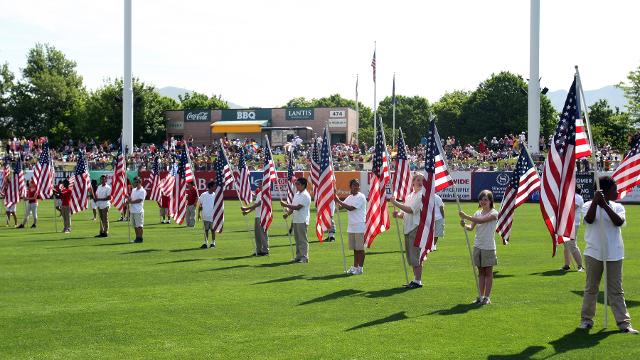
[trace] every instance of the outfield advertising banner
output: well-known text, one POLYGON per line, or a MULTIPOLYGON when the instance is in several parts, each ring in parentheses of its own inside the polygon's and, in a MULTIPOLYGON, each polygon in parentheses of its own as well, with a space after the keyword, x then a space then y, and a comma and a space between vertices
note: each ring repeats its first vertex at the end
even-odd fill
POLYGON ((455 185, 455 193, 454 190, 454 186, 451 186, 437 193, 443 200, 456 201, 456 192, 460 200, 471 200, 472 184, 472 173, 467 171, 452 171, 450 174, 455 185))
POLYGON ((487 189, 493 193, 494 198, 494 202, 498 202, 502 200, 507 186, 510 180, 511 172, 472 172, 471 191, 471 196, 473 200, 477 199, 480 192, 487 189))

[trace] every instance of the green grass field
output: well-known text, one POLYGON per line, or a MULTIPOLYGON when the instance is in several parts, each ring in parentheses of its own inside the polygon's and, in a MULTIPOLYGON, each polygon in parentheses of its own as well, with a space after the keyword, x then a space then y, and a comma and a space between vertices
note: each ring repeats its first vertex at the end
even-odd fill
MULTIPOLYGON (((551 257, 551 242, 543 226, 538 205, 524 205, 517 212, 510 246, 498 245, 498 260, 492 296, 493 304, 479 308, 468 305, 476 294, 463 232, 458 224, 455 204, 447 203, 446 235, 425 264, 424 288, 406 291, 402 287, 404 276, 395 229, 377 238, 367 255, 364 276, 344 276, 340 243, 310 244, 310 264, 293 264, 281 212, 276 213, 271 232, 271 256, 252 258, 253 236, 239 211, 237 201, 227 201, 225 231, 218 236, 216 249, 200 250, 202 224, 193 229, 160 224, 156 204, 146 202, 145 243, 129 244, 126 223, 112 222, 110 238, 93 238, 99 229, 88 211, 73 216, 72 234, 54 233, 52 202, 41 203, 38 229, 0 228, 0 359, 27 358, 50 359, 128 359, 132 358, 177 359, 229 358, 326 359, 452 358, 481 359, 521 358, 632 359, 640 355, 639 337, 618 332, 611 314, 608 329, 602 330, 602 306, 598 307, 595 328, 589 333, 577 331, 585 273, 556 271, 562 266, 562 256, 551 257)), ((626 250, 624 285, 627 303, 636 326, 640 326, 640 206, 627 205, 628 226, 623 228, 626 250)), ((464 204, 466 211, 472 211, 477 204, 464 204)), ((342 213, 342 223, 346 230, 346 214, 342 213)))

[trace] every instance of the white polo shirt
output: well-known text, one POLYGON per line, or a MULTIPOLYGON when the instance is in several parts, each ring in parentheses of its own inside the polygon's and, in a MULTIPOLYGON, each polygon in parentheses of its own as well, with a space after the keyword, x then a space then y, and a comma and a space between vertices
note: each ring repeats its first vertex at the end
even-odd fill
POLYGON ((366 208, 367 202, 366 198, 363 193, 359 192, 355 195, 350 194, 345 200, 344 203, 355 208, 354 210, 348 211, 348 226, 347 233, 364 233, 366 229, 366 208))
POLYGON ((441 213, 440 209, 443 205, 443 202, 440 196, 436 194, 434 195, 435 197, 434 201, 435 205, 435 211, 434 219, 435 221, 443 219, 442 213, 441 213))
POLYGON ((292 218, 292 223, 303 223, 307 225, 309 224, 311 198, 309 193, 306 189, 301 192, 297 192, 294 196, 292 203, 294 205, 302 205, 302 208, 293 211, 292 218))
MULTIPOLYGON (((596 215, 593 224, 585 223, 586 227, 584 238, 585 236, 586 246, 584 251, 584 255, 602 261, 601 248, 600 221, 601 217, 604 219, 602 226, 607 240, 607 248, 608 252, 607 261, 616 261, 624 259, 624 246, 621 234, 621 227, 614 225, 610 218, 602 208, 598 207, 596 211, 596 215)), ((626 213, 625 208, 621 204, 614 202, 608 202, 612 208, 625 222, 622 226, 626 225, 626 213)), ((583 205, 582 213, 586 215, 588 210, 591 205, 592 201, 589 201, 583 205)))
POLYGON ((581 224, 582 212, 582 207, 584 206, 584 202, 583 197, 579 194, 575 194, 575 215, 574 226, 578 226, 581 224))
MULTIPOLYGON (((112 190, 110 185, 106 184, 107 185, 98 185, 96 192, 96 198, 106 198, 110 199, 111 192, 112 190)), ((96 205, 99 209, 103 209, 111 207, 110 206, 110 200, 105 200, 107 201, 96 201, 96 205)))
POLYGON ((422 188, 419 192, 412 192, 408 194, 403 204, 411 208, 413 212, 411 214, 405 212, 403 216, 404 222, 404 234, 409 234, 413 230, 419 226, 420 222, 420 215, 422 208, 422 197, 426 189, 422 188))
POLYGON ((215 196, 215 192, 210 193, 206 191, 199 196, 199 201, 202 207, 201 214, 203 221, 212 222, 213 220, 214 210, 215 196))
MULTIPOLYGON (((475 225, 476 234, 475 238, 474 247, 484 250, 496 250, 495 236, 497 224, 497 220, 493 220, 485 223, 475 225)), ((492 215, 498 216, 498 212, 496 209, 492 209, 488 214, 482 214, 482 209, 478 209, 473 216, 478 217, 492 215)))
POLYGON ((131 213, 143 213, 144 211, 144 200, 146 197, 146 190, 142 187, 139 188, 141 189, 134 188, 132 189, 131 196, 131 200, 138 200, 142 199, 143 201, 139 203, 131 204, 131 208, 130 209, 131 213))

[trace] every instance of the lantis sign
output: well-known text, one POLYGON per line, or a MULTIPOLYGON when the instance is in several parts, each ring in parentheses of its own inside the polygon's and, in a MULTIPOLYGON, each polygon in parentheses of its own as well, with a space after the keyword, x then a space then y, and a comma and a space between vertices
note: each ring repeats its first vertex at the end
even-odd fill
POLYGON ((314 118, 314 109, 312 108, 289 108, 287 109, 286 110, 286 120, 313 120, 314 118))
POLYGON ((191 110, 185 110, 184 113, 184 121, 190 122, 201 121, 211 121, 211 111, 206 109, 193 109, 191 110))

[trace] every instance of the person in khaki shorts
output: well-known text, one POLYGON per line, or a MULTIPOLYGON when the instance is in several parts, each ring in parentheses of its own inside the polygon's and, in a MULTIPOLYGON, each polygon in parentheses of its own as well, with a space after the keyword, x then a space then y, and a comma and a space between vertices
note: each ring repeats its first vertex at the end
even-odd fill
POLYGON ((285 219, 292 214, 292 220, 295 240, 296 242, 296 256, 293 262, 302 263, 308 263, 308 244, 307 229, 309 222, 311 198, 307 190, 307 180, 304 178, 298 178, 295 182, 297 192, 294 196, 293 200, 291 204, 281 201, 281 205, 287 210, 283 216, 285 219))
POLYGON ((479 195, 479 208, 472 217, 461 211, 459 213, 461 226, 469 231, 476 230, 473 253, 473 261, 479 272, 479 293, 477 299, 472 303, 476 304, 487 305, 491 303, 490 298, 490 294, 492 289, 493 273, 493 266, 497 265, 495 237, 495 231, 497 226, 498 212, 493 206, 493 195, 491 191, 487 190, 482 190, 479 195), (466 225, 465 220, 470 221, 471 225, 466 225))
POLYGON ((347 272, 348 274, 361 275, 363 272, 363 266, 365 257, 364 240, 364 234, 366 227, 366 211, 367 201, 365 196, 360 191, 360 182, 356 179, 352 179, 349 184, 351 193, 343 203, 336 194, 334 194, 335 202, 340 208, 345 208, 348 212, 348 233, 349 249, 354 250, 354 264, 347 272))
POLYGON ((134 179, 134 187, 131 192, 129 200, 130 207, 129 212, 135 231, 136 237, 134 241, 136 243, 142 243, 143 241, 144 210, 144 201, 146 197, 146 190, 142 186, 140 177, 136 176, 134 179))
POLYGON ((420 221, 420 215, 422 208, 422 200, 425 190, 423 186, 424 176, 419 173, 415 173, 412 179, 412 192, 406 196, 404 203, 399 202, 394 198, 390 199, 392 203, 402 211, 393 211, 393 216, 404 220, 404 228, 405 247, 407 258, 407 262, 413 269, 414 279, 405 286, 411 289, 423 287, 421 279, 423 270, 423 264, 422 249, 414 245, 420 221))
POLYGON ((620 228, 626 223, 626 212, 624 206, 615 202, 617 198, 617 186, 613 178, 605 176, 599 179, 601 190, 596 192, 593 201, 586 202, 583 207, 584 221, 586 226, 585 235, 586 246, 584 253, 586 269, 586 280, 581 313, 581 322, 577 328, 588 330, 593 326, 593 320, 596 310, 596 304, 600 281, 603 273, 603 261, 602 242, 607 241, 606 255, 608 299, 618 327, 623 333, 638 334, 639 332, 631 326, 630 319, 624 297, 624 291, 622 287, 622 262, 624 258, 624 246, 620 228), (601 234, 605 235, 604 240, 601 234))
MULTIPOLYGON (((213 229, 213 222, 215 202, 215 194, 214 189, 216 188, 216 184, 214 181, 210 181, 207 185, 207 191, 201 194, 198 199, 198 220, 203 219, 204 237, 204 242, 201 246, 200 249, 214 248, 216 247, 215 238, 215 232, 213 229), (208 246, 209 237, 208 234, 210 230, 211 234, 211 242, 208 246)), ((217 191, 223 191, 222 189, 217 191)))
POLYGON ((100 180, 100 184, 97 188, 94 195, 94 199, 96 203, 100 220, 100 233, 95 237, 107 237, 109 230, 109 223, 108 214, 110 206, 111 186, 107 184, 107 179, 106 175, 101 175, 100 180))

